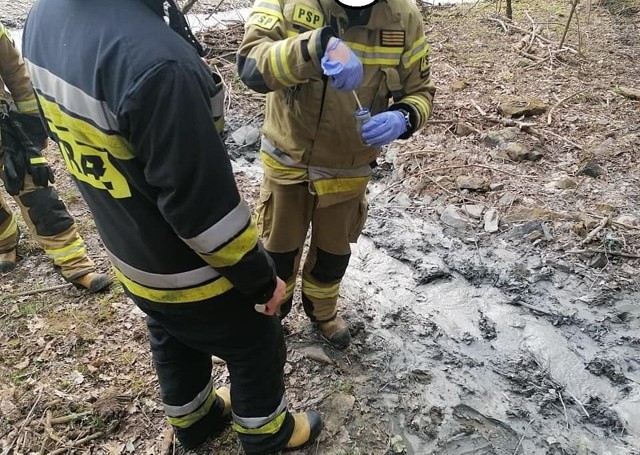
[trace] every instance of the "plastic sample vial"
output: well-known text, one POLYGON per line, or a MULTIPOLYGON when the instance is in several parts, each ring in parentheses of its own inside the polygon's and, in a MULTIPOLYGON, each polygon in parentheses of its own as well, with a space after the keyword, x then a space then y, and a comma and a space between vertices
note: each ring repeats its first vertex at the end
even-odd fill
POLYGON ((357 109, 354 114, 358 131, 361 132, 362 128, 362 126, 370 120, 371 120, 371 116, 370 112, 368 108, 364 108, 360 109, 357 109))

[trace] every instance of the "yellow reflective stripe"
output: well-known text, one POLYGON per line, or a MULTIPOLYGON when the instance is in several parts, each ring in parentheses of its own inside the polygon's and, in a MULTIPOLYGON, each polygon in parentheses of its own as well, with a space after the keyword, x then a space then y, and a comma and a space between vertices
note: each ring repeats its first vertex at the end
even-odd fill
POLYGON ((278 47, 277 62, 280 63, 279 69, 283 72, 281 74, 284 78, 292 82, 288 85, 294 85, 298 84, 302 82, 302 80, 296 78, 293 74, 287 60, 288 53, 287 50, 287 41, 283 41, 278 43, 278 47))
POLYGON ((33 113, 38 113, 38 105, 35 97, 30 99, 22 101, 16 101, 15 104, 19 112, 28 114, 33 113))
POLYGON ((255 221, 252 219, 250 223, 242 233, 231 241, 216 251, 211 253, 201 255, 211 266, 215 268, 232 266, 236 264, 250 251, 257 245, 258 237, 255 221))
POLYGON ((280 172, 287 175, 287 177, 293 180, 297 180, 305 178, 307 174, 307 170, 302 168, 294 168, 286 166, 282 164, 265 152, 261 151, 260 153, 261 159, 264 165, 270 169, 274 171, 280 172))
POLYGON ((51 258, 56 263, 62 263, 71 259, 84 256, 86 253, 86 247, 83 240, 79 238, 71 244, 65 247, 57 249, 45 249, 45 252, 49 258, 51 258))
POLYGON ((370 46, 357 43, 347 42, 350 48, 356 53, 363 64, 376 65, 389 65, 394 66, 398 64, 402 56, 403 47, 400 46, 396 47, 370 46))
POLYGON ((12 216, 7 228, 6 228, 4 232, 0 233, 0 241, 5 240, 10 237, 16 234, 18 229, 17 223, 14 217, 12 216))
POLYGON ((429 105, 425 99, 419 96, 411 95, 403 98, 402 101, 415 106, 421 114, 423 120, 428 118, 430 114, 430 109, 429 105))
POLYGON ((296 30, 287 30, 287 37, 290 38, 295 37, 299 35, 299 32, 296 30))
POLYGON ((336 178, 319 180, 313 182, 314 189, 319 196, 352 191, 366 187, 370 177, 365 177, 336 178))
POLYGON ((178 417, 167 417, 170 424, 176 427, 181 428, 187 428, 191 426, 204 417, 208 413, 216 399, 217 395, 214 388, 211 393, 207 399, 200 408, 193 412, 184 416, 178 417))
POLYGON ((130 293, 154 302, 163 303, 187 303, 205 300, 213 298, 223 294, 234 287, 226 278, 221 277, 210 283, 192 288, 184 289, 174 289, 170 290, 162 289, 155 289, 143 286, 129 279, 125 276, 114 266, 114 272, 117 278, 130 293))
POLYGON ((320 286, 303 279, 302 284, 302 292, 306 295, 313 298, 321 299, 336 298, 339 294, 340 283, 328 286, 320 286))
POLYGON ((46 158, 42 157, 34 157, 29 159, 30 164, 46 164, 47 162, 46 158))
POLYGON ((242 233, 229 242, 214 252, 200 254, 211 266, 215 268, 232 266, 236 264, 249 252, 254 249, 258 241, 258 236, 255 221, 252 219, 249 224, 242 233))
POLYGON ((370 46, 358 43, 348 42, 347 43, 352 50, 356 50, 364 52, 373 53, 398 55, 399 58, 402 54, 403 50, 402 46, 387 47, 381 46, 370 46))
POLYGON ((295 288, 296 282, 294 277, 291 282, 286 284, 285 295, 284 293, 283 301, 285 301, 292 297, 295 288))
POLYGON ((275 418, 266 424, 260 427, 256 428, 246 428, 242 426, 235 422, 232 425, 233 429, 239 433, 253 435, 269 435, 278 433, 286 417, 287 412, 286 410, 281 413, 275 418))
POLYGON ((425 55, 427 54, 429 47, 427 43, 424 35, 415 41, 412 47, 402 55, 402 59, 404 67, 407 68, 411 66, 421 59, 425 55))

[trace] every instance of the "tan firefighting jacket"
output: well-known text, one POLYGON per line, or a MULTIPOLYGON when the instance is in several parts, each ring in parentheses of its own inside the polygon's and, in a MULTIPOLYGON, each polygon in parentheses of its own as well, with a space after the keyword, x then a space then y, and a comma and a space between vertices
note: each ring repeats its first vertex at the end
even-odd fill
POLYGON ((364 65, 364 82, 357 92, 360 101, 373 115, 389 109, 402 109, 410 113, 412 127, 400 138, 405 139, 425 124, 431 113, 435 88, 431 81, 427 45, 424 34, 422 16, 411 0, 381 0, 371 8, 370 16, 359 24, 350 23, 345 10, 333 0, 256 0, 245 26, 246 32, 238 54, 238 68, 241 79, 255 91, 268 93, 261 155, 266 174, 283 184, 309 181, 311 190, 318 195, 320 206, 330 205, 362 193, 371 172, 370 164, 378 155, 379 149, 363 145, 354 116, 357 105, 352 93, 335 91, 322 75, 321 60, 329 36, 338 36, 355 52, 364 65))
POLYGON ((28 76, 25 64, 12 39, 7 29, 0 22, 0 100, 4 101, 8 104, 14 104, 19 112, 30 114, 38 114, 38 109, 37 104, 30 80, 28 76), (9 91, 5 90, 5 84, 9 91))

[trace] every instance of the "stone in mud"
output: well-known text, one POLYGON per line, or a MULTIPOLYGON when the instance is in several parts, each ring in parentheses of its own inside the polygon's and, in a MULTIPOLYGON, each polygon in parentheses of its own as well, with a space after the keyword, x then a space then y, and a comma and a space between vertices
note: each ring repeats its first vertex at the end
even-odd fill
POLYGON ((583 175, 595 178, 605 174, 605 170, 595 161, 589 161, 581 166, 581 168, 577 171, 577 175, 583 175))
POLYGON ((468 85, 464 80, 454 80, 452 83, 452 89, 455 91, 461 91, 465 89, 468 85))
POLYGON ((466 189, 474 191, 479 191, 481 192, 489 190, 488 182, 482 177, 470 176, 460 176, 456 178, 456 183, 459 189, 466 189))
POLYGON ((507 207, 513 205, 518 199, 518 195, 515 193, 509 192, 505 192, 499 200, 498 202, 498 206, 503 207, 507 207))
POLYGON ((485 209, 485 205, 475 204, 466 204, 462 206, 462 211, 471 217, 475 219, 480 219, 485 209))
POLYGON ((461 123, 456 124, 455 129, 455 134, 458 136, 468 136, 477 132, 473 127, 466 123, 463 122, 461 123))
POLYGON ((447 226, 457 229, 465 229, 470 227, 474 224, 473 220, 466 215, 462 212, 455 206, 447 206, 440 217, 440 221, 447 226))
POLYGON ((572 189, 577 187, 577 183, 573 178, 569 177, 564 177, 554 182, 554 186, 559 189, 572 189))
POLYGON ((606 255, 601 253, 597 253, 589 262, 589 267, 596 268, 600 269, 603 268, 607 265, 609 261, 606 255))
POLYGON ((484 229, 486 232, 493 233, 499 231, 499 214, 497 210, 493 209, 489 209, 484 216, 484 229))
POLYGON ((510 159, 517 162, 524 161, 536 161, 540 159, 544 156, 541 152, 529 149, 522 144, 515 142, 508 142, 505 148, 506 152, 510 159))
POLYGON ((505 184, 502 182, 497 182, 495 183, 490 183, 489 187, 490 191, 500 191, 504 189, 505 188, 505 184))
POLYGON ((500 104, 498 108, 498 112, 505 117, 511 117, 513 118, 540 115, 546 112, 548 106, 545 102, 537 98, 525 98, 505 97, 500 100, 500 104))
POLYGON ((304 348, 300 349, 300 353, 301 353, 306 357, 312 360, 322 363, 329 364, 333 364, 333 361, 330 359, 322 348, 317 346, 309 346, 304 348))
POLYGON ((421 260, 416 266, 416 280, 418 285, 425 285, 440 279, 448 279, 451 275, 447 267, 442 263, 433 263, 426 260, 421 260))
POLYGON ((497 131, 493 131, 489 133, 483 138, 483 142, 491 147, 506 147, 507 143, 512 140, 516 138, 519 131, 519 129, 515 127, 510 127, 497 131))
POLYGON ((616 221, 614 222, 630 226, 640 226, 640 220, 637 218, 633 216, 629 215, 622 215, 614 220, 616 221))
POLYGON ((406 445, 401 435, 394 435, 390 441, 390 445, 388 453, 391 454, 406 454, 407 452, 406 445))
POLYGON ((232 133, 232 138, 237 145, 242 146, 249 146, 257 143, 260 138, 260 130, 253 126, 249 125, 245 125, 232 133))

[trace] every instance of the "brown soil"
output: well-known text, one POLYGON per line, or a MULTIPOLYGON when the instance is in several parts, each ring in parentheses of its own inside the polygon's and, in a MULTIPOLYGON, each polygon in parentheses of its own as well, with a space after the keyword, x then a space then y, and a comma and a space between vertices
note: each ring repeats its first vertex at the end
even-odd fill
MULTIPOLYGON (((433 123, 411 140, 390 147, 377 170, 371 217, 364 241, 417 271, 423 289, 456 276, 478 289, 488 285, 509 293, 527 316, 545 324, 563 340, 582 340, 569 348, 578 353, 585 336, 601 350, 583 368, 615 389, 622 401, 637 396, 640 363, 637 302, 638 280, 638 169, 640 101, 619 94, 620 85, 638 89, 640 43, 639 4, 619 1, 580 3, 565 42, 572 50, 555 52, 568 16, 568 3, 554 0, 515 3, 514 24, 495 14, 495 4, 478 3, 454 7, 425 9, 425 22, 432 49, 433 75, 438 87, 433 123), (576 313, 563 312, 563 300, 527 300, 546 291, 544 278, 532 279, 529 268, 514 261, 507 279, 486 261, 482 266, 428 242, 416 249, 444 257, 450 269, 432 269, 411 258, 415 251, 394 240, 394 223, 416 218, 435 228, 446 207, 480 204, 497 209, 501 220, 499 233, 487 234, 480 223, 461 230, 445 227, 442 239, 480 251, 499 250, 505 245, 523 257, 539 256, 544 266, 535 268, 598 297, 576 304, 576 313), (500 116, 495 109, 504 95, 543 100, 549 108, 543 115, 513 119, 500 116), (510 125, 516 128, 513 140, 542 155, 537 161, 515 161, 503 149, 487 146, 487 136, 510 125), (476 191, 458 188, 457 177, 482 177, 482 185, 503 184, 503 189, 476 191), (585 164, 597 164, 604 172, 597 178, 579 174, 585 164), (607 346, 624 346, 626 363, 609 357, 607 346), (618 311, 611 300, 629 298, 635 310, 618 311), (471 126, 469 136, 458 135, 460 122, 471 126), (594 268, 597 253, 576 250, 603 250, 599 268, 594 268), (541 26, 532 39, 533 23, 541 26), (600 225, 588 242, 581 242, 600 225)), ((289 356, 285 371, 291 409, 319 408, 327 423, 319 443, 299 454, 375 454, 409 453, 476 454, 638 454, 639 435, 607 402, 608 398, 574 396, 557 368, 526 353, 516 357, 494 350, 494 341, 509 336, 492 321, 490 312, 480 312, 478 337, 465 331, 453 338, 442 324, 407 309, 369 310, 362 288, 395 289, 399 275, 389 275, 384 283, 366 275, 366 254, 354 258, 354 273, 345 284, 349 318, 354 327, 354 344, 345 352, 334 351, 324 344, 299 310, 286 321, 289 356), (465 403, 486 402, 490 392, 507 397, 504 403, 488 403, 482 414, 465 403), (565 428, 566 434, 549 435, 550 428, 565 428)), ((0 446, 5 454, 145 454, 184 453, 166 429, 142 316, 127 300, 118 284, 97 297, 69 287, 28 295, 15 294, 64 284, 38 246, 27 238, 20 243, 21 260, 15 272, 0 277, 0 446)), ((231 61, 243 28, 236 24, 226 34, 211 33, 212 60, 229 84, 229 129, 260 122, 263 97, 250 92, 235 79, 231 61)), ((90 214, 65 172, 62 160, 53 147, 48 156, 56 169, 58 191, 69 206, 101 272, 110 270, 90 214)), ((260 178, 250 150, 238 148, 227 138, 240 186, 249 200, 254 202, 260 178)), ((241 454, 236 436, 229 430, 197 454, 241 454)), ((223 384, 228 378, 224 365, 215 365, 214 377, 223 384)), ((416 233, 431 238, 430 230, 416 233)))

